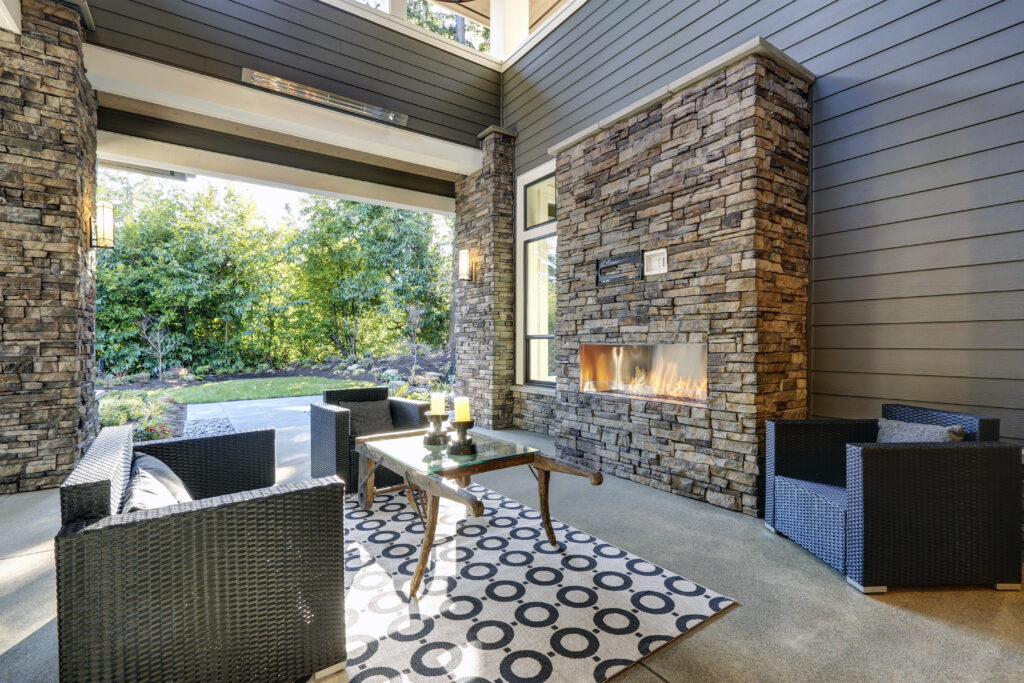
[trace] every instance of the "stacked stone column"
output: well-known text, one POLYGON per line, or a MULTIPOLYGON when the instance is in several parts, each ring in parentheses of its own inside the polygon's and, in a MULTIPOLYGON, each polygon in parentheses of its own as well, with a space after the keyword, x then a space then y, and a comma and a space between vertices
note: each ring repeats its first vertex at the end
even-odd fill
POLYGON ((59 485, 95 434, 98 422, 94 398, 95 367, 95 259, 90 247, 95 177, 96 135, 96 100, 83 68, 83 31, 77 10, 52 0, 22 0, 22 35, 0 31, 0 494, 59 485))
POLYGON ((558 283, 556 441, 560 456, 587 462, 609 473, 756 516, 763 506, 764 420, 805 416, 807 404, 807 340, 806 317, 808 273, 807 199, 810 114, 807 82, 763 55, 752 55, 560 152, 557 158, 558 214, 558 283), (708 401, 703 404, 680 404, 580 392, 580 345, 584 343, 627 344, 705 343, 708 349, 708 401), (594 274, 598 259, 659 247, 667 250, 669 272, 626 283, 598 286, 594 274))
POLYGON ((453 308, 456 364, 456 395, 469 396, 473 416, 478 426, 497 429, 508 428, 512 425, 515 339, 514 334, 515 282, 514 260, 514 133, 491 126, 480 135, 483 153, 482 169, 456 183, 456 215, 453 244, 456 261, 460 250, 468 248, 474 271, 473 280, 460 280, 456 274, 453 308))

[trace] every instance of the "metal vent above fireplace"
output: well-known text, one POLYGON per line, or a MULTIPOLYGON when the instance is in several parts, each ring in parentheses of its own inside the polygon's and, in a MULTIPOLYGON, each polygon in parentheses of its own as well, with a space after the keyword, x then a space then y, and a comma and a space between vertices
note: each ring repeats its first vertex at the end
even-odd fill
POLYGON ((581 345, 581 359, 580 390, 585 393, 596 393, 664 401, 687 403, 705 403, 707 399, 707 348, 705 344, 681 344, 631 345, 587 344, 581 345))

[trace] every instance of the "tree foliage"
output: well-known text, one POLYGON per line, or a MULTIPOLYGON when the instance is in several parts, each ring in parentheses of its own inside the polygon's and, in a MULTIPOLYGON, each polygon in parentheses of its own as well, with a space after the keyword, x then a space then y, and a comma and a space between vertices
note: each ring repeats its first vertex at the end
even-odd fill
POLYGON ((194 193, 160 180, 131 181, 129 176, 102 173, 99 195, 116 203, 119 222, 115 248, 99 252, 97 271, 97 352, 107 370, 118 372, 156 371, 159 367, 182 365, 204 373, 214 370, 236 371, 254 365, 280 366, 299 359, 318 361, 330 355, 397 352, 407 338, 407 309, 414 304, 426 310, 418 335, 436 346, 446 344, 451 258, 435 239, 434 216, 313 196, 303 200, 299 218, 270 228, 251 199, 230 189, 209 188, 194 193), (153 336, 157 330, 166 340, 155 346, 153 336))

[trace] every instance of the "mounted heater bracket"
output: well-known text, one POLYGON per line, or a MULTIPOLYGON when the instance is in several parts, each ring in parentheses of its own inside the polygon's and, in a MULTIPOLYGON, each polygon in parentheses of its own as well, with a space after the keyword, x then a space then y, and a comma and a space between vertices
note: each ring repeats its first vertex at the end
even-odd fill
POLYGON ((354 99, 247 68, 242 69, 242 82, 274 92, 383 122, 401 126, 408 126, 408 115, 365 103, 354 99))
POLYGON ((643 251, 637 251, 629 254, 597 260, 597 285, 613 284, 643 279, 644 273, 643 251))

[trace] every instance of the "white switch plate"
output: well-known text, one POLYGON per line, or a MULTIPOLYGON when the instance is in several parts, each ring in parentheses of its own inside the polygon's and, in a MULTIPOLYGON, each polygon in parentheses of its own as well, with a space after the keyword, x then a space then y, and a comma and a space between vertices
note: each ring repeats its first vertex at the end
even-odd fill
POLYGON ((647 275, 667 274, 667 252, 665 248, 655 250, 647 251, 644 252, 644 274, 647 275))

